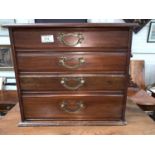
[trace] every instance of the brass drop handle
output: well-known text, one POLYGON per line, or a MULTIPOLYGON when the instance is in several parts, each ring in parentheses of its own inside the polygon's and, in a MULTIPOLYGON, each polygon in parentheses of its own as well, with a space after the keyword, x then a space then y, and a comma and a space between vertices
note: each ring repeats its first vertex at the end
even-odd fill
POLYGON ((68 34, 63 33, 59 33, 57 38, 58 38, 59 41, 63 44, 67 46, 78 46, 76 45, 81 44, 84 39, 83 35, 80 33, 74 34, 76 33, 66 33, 68 34), (74 37, 78 39, 76 41, 71 43, 72 42, 68 42, 64 39, 67 37, 74 37))
POLYGON ((82 101, 78 101, 74 103, 75 105, 75 107, 74 108, 70 108, 69 105, 70 103, 66 101, 63 101, 60 105, 61 109, 65 112, 70 113, 74 113, 79 112, 85 107, 83 102, 82 101))
POLYGON ((64 67, 68 69, 76 69, 80 67, 81 65, 85 63, 85 59, 83 57, 77 58, 68 58, 63 56, 59 58, 59 63, 64 67), (73 65, 66 64, 68 63, 66 62, 72 61, 74 61, 72 60, 79 62, 77 64, 73 65))
POLYGON ((83 78, 79 77, 74 77, 76 78, 72 77, 74 78, 70 78, 64 77, 66 78, 62 78, 60 83, 67 89, 72 90, 76 90, 82 86, 84 85, 85 81, 83 78), (70 81, 76 81, 77 84, 75 86, 71 86, 68 84, 66 83, 70 81))

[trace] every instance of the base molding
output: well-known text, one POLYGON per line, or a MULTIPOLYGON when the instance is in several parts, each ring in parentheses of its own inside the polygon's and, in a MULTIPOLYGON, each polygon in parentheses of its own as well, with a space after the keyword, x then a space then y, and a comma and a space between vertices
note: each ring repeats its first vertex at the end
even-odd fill
POLYGON ((118 120, 120 121, 24 121, 19 123, 19 127, 32 127, 47 126, 120 126, 127 125, 127 122, 122 120, 118 120))

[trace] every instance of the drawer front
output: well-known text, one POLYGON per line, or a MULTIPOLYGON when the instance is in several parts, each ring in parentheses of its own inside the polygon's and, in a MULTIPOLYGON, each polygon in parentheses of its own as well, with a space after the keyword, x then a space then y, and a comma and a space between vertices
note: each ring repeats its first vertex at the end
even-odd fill
POLYGON ((61 75, 50 75, 32 74, 30 75, 21 75, 20 78, 20 82, 21 90, 28 91, 71 91, 75 90, 88 91, 92 91, 99 90, 97 91, 108 90, 124 90, 125 88, 125 84, 126 80, 125 75, 107 75, 101 74, 97 75, 93 74, 79 74, 61 75))
POLYGON ((42 28, 32 28, 26 29, 26 31, 22 28, 17 28, 19 29, 14 29, 13 34, 14 38, 15 48, 20 49, 47 49, 54 48, 77 47, 75 48, 82 47, 94 47, 115 48, 127 48, 128 46, 129 35, 128 28, 122 28, 121 30, 118 28, 106 28, 90 29, 86 28, 80 29, 81 28, 75 29, 71 28, 63 29, 42 28))
POLYGON ((127 53, 110 53, 96 52, 92 54, 85 52, 81 52, 65 53, 67 52, 61 53, 47 53, 43 53, 37 54, 32 52, 31 54, 25 53, 20 53, 19 51, 18 56, 18 61, 17 59, 18 65, 18 69, 21 71, 45 72, 65 72, 70 71, 68 72, 75 71, 81 71, 79 72, 86 71, 96 71, 94 72, 101 71, 105 71, 109 72, 111 71, 115 72, 119 71, 124 73, 126 69, 126 65, 127 53))
POLYGON ((59 120, 96 120, 94 119, 101 120, 120 120, 121 118, 122 111, 123 107, 123 95, 112 95, 92 94, 67 94, 63 95, 42 95, 38 96, 26 95, 23 96, 23 105, 24 109, 25 119, 41 119, 46 120, 44 119, 59 120))

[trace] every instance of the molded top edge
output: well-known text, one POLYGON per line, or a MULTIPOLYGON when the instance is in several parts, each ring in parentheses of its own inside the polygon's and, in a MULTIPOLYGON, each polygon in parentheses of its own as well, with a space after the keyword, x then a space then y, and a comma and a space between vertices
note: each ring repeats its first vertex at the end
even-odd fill
POLYGON ((78 28, 83 27, 83 28, 86 27, 84 28, 91 27, 89 28, 102 27, 136 27, 139 25, 136 23, 41 23, 37 24, 36 23, 32 24, 11 24, 3 25, 3 27, 7 28, 22 27, 20 28, 28 27, 32 28, 33 27, 37 28, 38 27, 59 27, 66 28, 64 27, 68 28, 71 27, 75 28, 73 27, 77 28, 80 27, 78 28))

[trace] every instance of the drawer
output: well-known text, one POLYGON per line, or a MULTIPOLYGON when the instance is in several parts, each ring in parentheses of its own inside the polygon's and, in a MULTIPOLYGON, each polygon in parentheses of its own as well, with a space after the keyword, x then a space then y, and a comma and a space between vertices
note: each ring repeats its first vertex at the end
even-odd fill
POLYGON ((39 119, 44 120, 75 120, 96 120, 94 119, 101 120, 120 120, 121 118, 123 106, 123 95, 119 94, 116 95, 112 94, 77 94, 50 95, 46 94, 48 95, 35 95, 37 96, 29 95, 24 95, 22 99, 23 101, 24 113, 26 121, 27 120, 39 119))
POLYGON ((24 72, 24 71, 29 72, 68 72, 66 71, 70 72, 81 71, 79 72, 86 71, 93 71, 98 72, 96 71, 119 72, 125 72, 126 68, 126 65, 127 53, 123 52, 121 53, 115 52, 111 53, 101 52, 96 52, 92 53, 86 52, 76 52, 66 53, 68 52, 60 53, 51 53, 53 52, 39 53, 34 52, 28 53, 20 53, 19 51, 18 56, 18 61, 17 59, 18 67, 19 71, 24 72))
POLYGON ((75 48, 82 47, 94 47, 115 48, 128 48, 129 36, 129 29, 127 28, 96 28, 98 29, 92 28, 82 28, 84 29, 76 28, 68 28, 64 29, 60 28, 28 28, 27 27, 26 32, 24 28, 17 28, 19 29, 14 29, 13 33, 14 39, 15 48, 18 49, 45 49, 56 48, 77 47, 75 48))
POLYGON ((126 80, 125 75, 121 75, 95 74, 72 74, 62 75, 52 74, 54 75, 48 74, 34 74, 26 75, 22 74, 24 75, 20 75, 20 84, 21 90, 26 91, 71 91, 75 90, 86 91, 92 91, 99 90, 97 91, 108 90, 124 90, 126 85, 125 86, 126 80))

